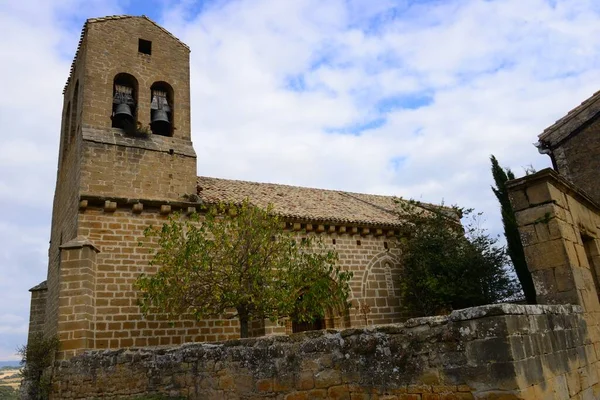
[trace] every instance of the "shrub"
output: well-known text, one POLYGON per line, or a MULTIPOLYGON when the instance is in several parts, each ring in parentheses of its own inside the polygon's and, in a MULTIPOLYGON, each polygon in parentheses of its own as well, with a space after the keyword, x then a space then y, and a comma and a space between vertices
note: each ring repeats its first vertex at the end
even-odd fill
POLYGON ((413 203, 404 206, 405 213, 402 217, 404 226, 403 235, 400 239, 403 261, 400 284, 401 301, 408 314, 412 316, 425 316, 448 313, 452 310, 497 302, 508 299, 515 294, 516 288, 505 267, 507 260, 504 248, 495 246, 496 240, 487 235, 477 226, 477 217, 464 227, 460 224, 459 216, 468 215, 471 211, 457 208, 424 209, 413 203))
POLYGON ((30 336, 27 344, 16 351, 22 356, 21 365, 23 365, 21 373, 24 380, 26 396, 30 399, 47 399, 51 388, 51 378, 48 372, 48 368, 51 367, 60 344, 59 339, 55 336, 46 338, 40 333, 36 333, 30 336))

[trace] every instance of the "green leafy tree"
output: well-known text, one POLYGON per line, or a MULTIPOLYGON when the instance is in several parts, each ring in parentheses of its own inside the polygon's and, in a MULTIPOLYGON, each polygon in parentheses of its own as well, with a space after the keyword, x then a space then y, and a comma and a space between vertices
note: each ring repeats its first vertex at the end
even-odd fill
POLYGON ((455 208, 433 208, 425 209, 414 202, 409 202, 403 205, 402 223, 403 227, 400 242, 403 258, 403 266, 400 276, 400 293, 401 301, 408 314, 412 316, 426 316, 444 314, 456 309, 494 303, 511 297, 515 292, 515 286, 504 267, 506 259, 504 249, 495 246, 495 240, 487 235, 477 226, 475 217, 464 229, 458 217, 470 214, 470 210, 455 208))
POLYGON ((528 269, 514 211, 510 202, 506 186, 506 182, 516 178, 510 169, 503 169, 499 164, 496 158, 492 155, 490 158, 492 166, 491 168, 496 187, 491 187, 500 204, 505 237, 507 244, 507 253, 511 260, 528 304, 536 304, 536 294, 534 284, 529 269, 528 269))
POLYGON ((145 232, 146 236, 157 238, 158 247, 150 264, 160 267, 155 275, 141 275, 136 282, 140 293, 140 303, 143 313, 158 311, 174 316, 191 313, 197 319, 220 316, 233 308, 240 323, 241 337, 248 337, 248 322, 254 319, 275 319, 292 315, 296 321, 307 322, 323 316, 327 309, 345 309, 350 289, 348 283, 352 275, 336 266, 337 254, 325 248, 322 242, 315 237, 303 239, 298 243, 292 235, 282 229, 283 220, 273 214, 272 209, 260 209, 246 201, 238 206, 223 205, 211 208, 203 217, 192 215, 188 220, 174 216, 160 228, 149 227, 145 232))

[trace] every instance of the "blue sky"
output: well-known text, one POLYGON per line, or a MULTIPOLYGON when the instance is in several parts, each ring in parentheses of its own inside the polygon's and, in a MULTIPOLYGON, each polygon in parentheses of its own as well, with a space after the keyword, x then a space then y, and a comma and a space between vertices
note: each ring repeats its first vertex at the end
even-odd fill
POLYGON ((0 35, 6 39, 0 51, 0 64, 5 78, 0 103, 0 120, 3 143, 0 151, 0 258, 0 360, 15 359, 14 349, 26 340, 30 288, 45 279, 51 208, 55 179, 62 98, 61 94, 85 18, 117 14, 146 14, 191 46, 192 128, 200 175, 394 195, 473 208, 486 214, 485 226, 496 235, 501 229, 498 207, 490 189, 489 157, 491 153, 520 176, 529 164, 540 170, 550 164, 532 145, 541 131, 600 88, 600 3, 595 0, 451 0, 437 1, 347 0, 245 0, 225 1, 20 0, 0 2, 0 35))

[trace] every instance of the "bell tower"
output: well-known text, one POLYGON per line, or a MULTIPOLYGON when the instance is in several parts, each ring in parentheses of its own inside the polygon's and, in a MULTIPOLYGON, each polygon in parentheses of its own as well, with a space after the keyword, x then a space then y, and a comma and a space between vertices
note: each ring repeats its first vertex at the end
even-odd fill
POLYGON ((167 204, 184 201, 187 196, 196 192, 196 155, 191 143, 190 110, 189 47, 145 16, 112 16, 100 18, 88 19, 83 28, 77 50, 65 88, 57 178, 53 209, 44 332, 52 334, 60 331, 63 300, 59 298, 62 277, 61 266, 65 261, 60 248, 68 248, 76 238, 86 234, 86 228, 82 228, 82 204, 92 203, 101 206, 106 202, 117 204, 167 204))
POLYGON ((65 99, 76 94, 82 98, 70 102, 76 122, 75 134, 79 140, 80 179, 79 186, 80 195, 98 195, 132 198, 181 200, 182 196, 195 192, 196 169, 195 154, 191 143, 190 118, 189 48, 168 32, 145 17, 117 16, 87 20, 65 92, 65 99))

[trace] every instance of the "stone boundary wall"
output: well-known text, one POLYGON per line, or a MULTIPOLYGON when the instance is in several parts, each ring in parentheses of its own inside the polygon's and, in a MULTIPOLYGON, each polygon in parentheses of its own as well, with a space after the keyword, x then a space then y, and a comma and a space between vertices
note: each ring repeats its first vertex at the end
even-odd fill
POLYGON ((586 323, 580 306, 543 306, 491 305, 456 311, 447 316, 412 319, 405 323, 358 329, 315 331, 283 336, 273 336, 206 344, 189 344, 167 348, 138 348, 88 352, 54 364, 52 399, 141 398, 147 395, 196 399, 364 399, 395 400, 491 399, 594 399, 600 394, 594 348, 589 342, 586 323))

